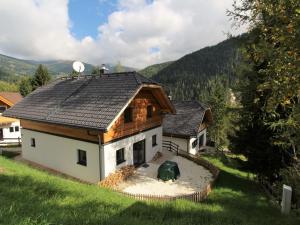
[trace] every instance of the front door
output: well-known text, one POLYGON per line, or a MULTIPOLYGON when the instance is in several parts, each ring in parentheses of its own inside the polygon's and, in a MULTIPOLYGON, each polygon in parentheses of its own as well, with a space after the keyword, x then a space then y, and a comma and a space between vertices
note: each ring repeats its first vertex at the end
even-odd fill
POLYGON ((138 166, 144 163, 145 163, 145 138, 144 140, 137 142, 133 144, 133 161, 135 166, 138 166))

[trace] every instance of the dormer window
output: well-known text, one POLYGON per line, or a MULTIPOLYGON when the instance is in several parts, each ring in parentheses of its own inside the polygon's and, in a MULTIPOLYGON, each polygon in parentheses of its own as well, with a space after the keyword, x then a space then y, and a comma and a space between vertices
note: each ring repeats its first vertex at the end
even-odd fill
POLYGON ((132 122, 132 109, 133 108, 129 107, 124 111, 124 122, 127 123, 132 122))
POLYGON ((150 105, 148 106, 147 107, 147 118, 152 118, 153 114, 153 107, 154 106, 150 105))

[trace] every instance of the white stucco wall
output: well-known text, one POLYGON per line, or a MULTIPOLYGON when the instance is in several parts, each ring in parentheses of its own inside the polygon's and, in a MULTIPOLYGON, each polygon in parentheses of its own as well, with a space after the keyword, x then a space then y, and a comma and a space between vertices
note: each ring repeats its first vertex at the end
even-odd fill
POLYGON ((187 139, 174 137, 163 136, 163 140, 166 141, 170 141, 178 145, 180 150, 185 151, 187 151, 187 144, 188 140, 187 139))
POLYGON ((53 169, 80 179, 86 181, 94 183, 100 181, 99 154, 99 148, 98 144, 91 143, 68 138, 57 136, 25 129, 22 129, 22 156, 26 159, 37 163, 49 168, 53 169), (86 151, 87 161, 87 165, 85 166, 77 164, 78 160, 78 149, 86 151), (35 138, 36 147, 31 147, 31 138, 35 138))
POLYGON ((1 130, 2 128, 3 134, 3 138, 2 142, 0 139, 0 143, 16 143, 18 142, 18 138, 21 138, 21 132, 20 121, 16 121, 8 125, 0 127, 1 130), (15 127, 17 126, 19 127, 19 131, 15 131, 15 127), (13 132, 10 132, 10 127, 13 127, 13 132))
POLYGON ((206 129, 203 130, 197 134, 197 138, 195 137, 190 138, 189 143, 189 151, 190 153, 195 155, 200 149, 199 146, 199 139, 201 135, 204 135, 203 140, 203 145, 201 146, 205 146, 206 144, 206 129), (198 139, 197 145, 194 149, 192 146, 192 143, 196 140, 198 139))
POLYGON ((145 161, 147 162, 151 160, 157 151, 161 151, 162 145, 162 127, 158 127, 126 138, 110 143, 104 145, 103 147, 104 153, 104 157, 105 165, 103 173, 107 176, 111 173, 120 168, 127 165, 133 165, 133 144, 142 140, 145 139, 145 161), (123 148, 124 148, 125 153, 125 162, 124 162, 116 166, 116 151, 123 148), (152 148, 152 135, 157 135, 157 145, 152 148))
POLYGON ((206 129, 203 130, 197 134, 197 137, 192 137, 188 139, 180 138, 175 137, 163 136, 163 140, 166 141, 170 141, 178 145, 179 145, 179 149, 183 151, 189 152, 190 154, 194 154, 194 155, 200 150, 199 145, 199 138, 203 133, 204 135, 203 141, 204 145, 203 146, 207 145, 206 144, 206 129), (192 147, 192 143, 198 139, 198 143, 196 147, 194 148, 192 147))

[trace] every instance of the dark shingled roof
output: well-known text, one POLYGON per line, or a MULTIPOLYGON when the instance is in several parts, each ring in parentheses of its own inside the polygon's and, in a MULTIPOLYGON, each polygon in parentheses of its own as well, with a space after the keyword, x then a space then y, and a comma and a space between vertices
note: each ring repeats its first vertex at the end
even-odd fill
POLYGON ((156 84, 155 82, 140 75, 135 72, 123 72, 125 73, 105 74, 101 76, 82 76, 78 79, 69 78, 61 79, 55 81, 46 86, 39 88, 10 109, 5 111, 5 116, 44 122, 96 129, 105 130, 114 119, 143 84, 156 84))
POLYGON ((165 115, 163 122, 163 133, 168 135, 189 136, 195 136, 197 133, 200 126, 202 122, 206 111, 210 109, 209 107, 202 103, 192 100, 194 101, 172 101, 173 104, 176 110, 176 114, 169 114, 165 115))

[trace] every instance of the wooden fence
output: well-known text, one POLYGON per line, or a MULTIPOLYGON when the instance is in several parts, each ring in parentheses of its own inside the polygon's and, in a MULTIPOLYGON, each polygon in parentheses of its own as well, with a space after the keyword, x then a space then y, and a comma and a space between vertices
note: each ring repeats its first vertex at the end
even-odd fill
POLYGON ((139 200, 154 201, 158 200, 163 201, 173 201, 182 199, 183 200, 187 200, 195 202, 199 202, 207 198, 209 193, 211 192, 214 185, 219 175, 219 169, 215 166, 206 160, 201 158, 197 158, 194 156, 183 154, 177 153, 181 156, 186 158, 207 169, 211 172, 213 176, 213 180, 201 191, 190 194, 175 196, 156 195, 140 194, 134 194, 125 192, 118 190, 114 190, 128 197, 130 197, 139 200))

